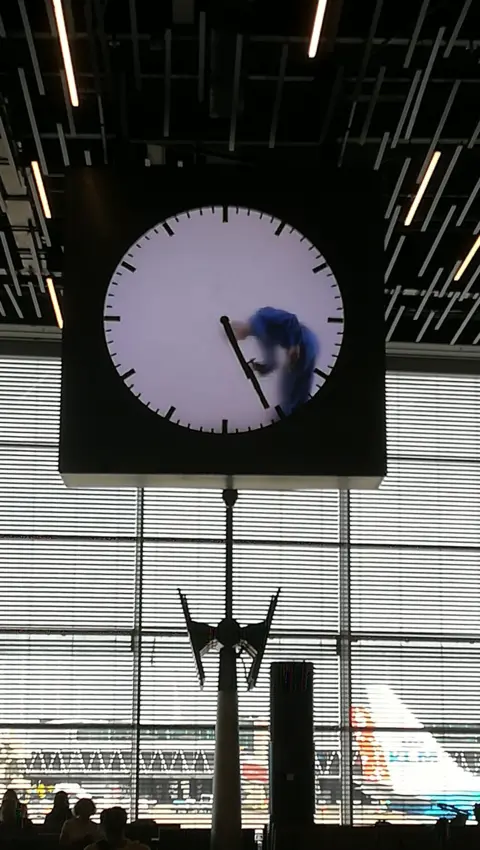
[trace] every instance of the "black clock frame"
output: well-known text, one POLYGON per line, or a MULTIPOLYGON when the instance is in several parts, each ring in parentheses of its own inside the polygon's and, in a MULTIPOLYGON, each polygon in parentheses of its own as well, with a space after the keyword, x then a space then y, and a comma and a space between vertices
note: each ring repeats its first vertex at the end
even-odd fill
POLYGON ((189 169, 151 168, 127 175, 91 168, 72 170, 68 176, 65 263, 62 398, 59 469, 68 485, 171 485, 221 486, 229 474, 239 486, 279 487, 294 486, 376 486, 386 472, 384 319, 383 314, 383 230, 378 188, 372 185, 372 174, 242 169, 228 165, 189 169), (105 340, 103 321, 105 295, 114 270, 131 245, 149 229, 185 210, 213 206, 257 208, 299 230, 319 249, 333 271, 342 295, 345 321, 343 340, 335 367, 324 386, 305 407, 266 428, 240 433, 212 434, 181 427, 150 410, 136 399, 115 370, 105 340))

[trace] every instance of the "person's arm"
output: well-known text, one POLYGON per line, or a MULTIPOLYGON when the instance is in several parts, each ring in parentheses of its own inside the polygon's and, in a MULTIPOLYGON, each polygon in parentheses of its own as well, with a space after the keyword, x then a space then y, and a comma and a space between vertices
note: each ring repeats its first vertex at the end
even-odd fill
POLYGON ((269 325, 271 320, 269 312, 272 308, 261 308, 250 318, 249 323, 252 335, 257 339, 262 351, 263 363, 251 363, 254 369, 261 374, 266 375, 273 371, 276 367, 275 346, 272 341, 269 331, 269 325))

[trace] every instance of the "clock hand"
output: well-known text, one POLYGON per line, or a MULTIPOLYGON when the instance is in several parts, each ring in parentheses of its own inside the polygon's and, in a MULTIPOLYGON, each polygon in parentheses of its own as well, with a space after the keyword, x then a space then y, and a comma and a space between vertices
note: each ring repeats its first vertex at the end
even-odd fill
POLYGON ((237 340, 229 319, 227 316, 221 316, 220 321, 224 328, 228 340, 243 370, 246 377, 252 384, 264 409, 268 409, 270 406, 262 390, 259 382, 251 366, 245 359, 237 340))

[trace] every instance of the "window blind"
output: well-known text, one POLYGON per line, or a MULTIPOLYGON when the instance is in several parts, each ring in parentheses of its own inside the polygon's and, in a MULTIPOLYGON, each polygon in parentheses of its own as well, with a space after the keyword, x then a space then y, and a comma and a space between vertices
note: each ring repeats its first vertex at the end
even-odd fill
MULTIPOLYGON (((480 519, 480 469, 478 452, 480 380, 477 376, 392 374, 387 383, 389 475, 377 493, 351 493, 350 504, 351 625, 353 641, 351 658, 353 703, 367 708, 366 722, 380 729, 363 756, 383 765, 393 787, 391 800, 396 809, 389 812, 389 818, 425 819, 431 816, 419 805, 420 792, 432 788, 433 798, 467 807, 458 792, 480 782, 479 766, 465 759, 480 748, 479 702, 480 696, 480 581, 478 566, 480 519), (399 802, 408 779, 410 786, 403 814, 399 802), (474 775, 456 773, 456 765, 470 768, 474 775), (453 761, 445 760, 444 753, 451 754, 453 761), (417 774, 409 772, 410 763, 417 774)), ((354 822, 371 821, 371 798, 362 793, 354 809, 354 822)), ((357 750, 357 765, 362 771, 362 752, 357 750)), ((355 744, 358 748, 362 738, 357 732, 355 744)))
MULTIPOLYGON (((0 358, 0 572, 4 597, 0 620, 0 673, 4 685, 0 702, 0 785, 17 785, 35 821, 50 807, 53 788, 67 783, 73 795, 92 794, 100 807, 117 804, 161 820, 207 825, 210 819, 218 658, 206 656, 207 682, 200 691, 176 588, 186 591, 194 618, 217 624, 224 612, 224 505, 219 491, 153 490, 66 490, 57 472, 60 366, 56 360, 0 358)), ((257 688, 246 693, 243 656, 238 663, 244 824, 262 825, 268 818, 269 663, 284 659, 310 660, 315 663, 315 691, 317 820, 334 822, 352 815, 342 798, 342 773, 353 771, 353 821, 374 822, 385 809, 387 818, 422 819, 418 812, 391 810, 372 790, 371 756, 388 767, 387 736, 392 755, 405 754, 405 718, 413 715, 443 748, 460 765, 478 775, 480 747, 479 706, 479 582, 477 565, 480 510, 477 444, 480 380, 474 376, 391 374, 388 380, 389 475, 377 493, 351 492, 348 506, 336 492, 240 492, 234 518, 234 615, 243 623, 264 619, 270 598, 279 586, 282 591, 257 688), (353 745, 340 732, 341 719, 347 717, 351 689, 353 745), (384 695, 373 720, 372 694, 384 695)), ((411 732, 408 753, 426 751, 420 727, 411 732)))

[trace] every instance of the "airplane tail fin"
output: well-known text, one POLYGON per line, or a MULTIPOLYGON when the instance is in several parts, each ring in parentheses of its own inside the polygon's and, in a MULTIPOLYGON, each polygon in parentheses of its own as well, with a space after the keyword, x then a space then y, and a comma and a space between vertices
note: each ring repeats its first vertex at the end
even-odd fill
POLYGON ((373 726, 379 729, 374 735, 377 745, 381 747, 394 790, 399 793, 424 793, 438 789, 445 791, 466 787, 472 776, 455 762, 439 742, 434 735, 427 731, 415 715, 387 685, 373 685, 366 687, 373 726))
POLYGON ((351 713, 352 726, 358 730, 354 733, 359 748, 363 778, 366 782, 383 786, 391 786, 391 779, 383 749, 376 739, 373 729, 374 724, 372 716, 365 706, 352 706, 351 713))

